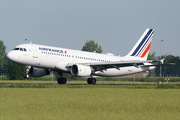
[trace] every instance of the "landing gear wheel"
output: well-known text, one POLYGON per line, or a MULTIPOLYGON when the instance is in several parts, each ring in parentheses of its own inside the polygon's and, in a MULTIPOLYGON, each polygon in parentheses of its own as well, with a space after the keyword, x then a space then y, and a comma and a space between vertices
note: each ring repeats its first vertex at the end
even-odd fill
POLYGON ((91 79, 93 78, 88 78, 87 82, 88 84, 92 84, 92 83, 91 79))
POLYGON ((91 83, 91 84, 95 85, 93 84, 96 84, 96 79, 94 78, 92 78, 91 83))
POLYGON ((61 78, 58 78, 57 82, 59 83, 57 84, 61 84, 61 78))
POLYGON ((67 80, 66 78, 62 78, 62 84, 66 84, 67 80))
POLYGON ((29 78, 29 75, 27 74, 22 75, 25 77, 23 78, 29 78))
POLYGON ((57 82, 59 83, 57 84, 66 84, 67 81, 66 78, 58 78, 57 82))
POLYGON ((87 83, 90 84, 94 84, 92 85, 96 84, 96 79, 94 78, 88 78, 87 83))

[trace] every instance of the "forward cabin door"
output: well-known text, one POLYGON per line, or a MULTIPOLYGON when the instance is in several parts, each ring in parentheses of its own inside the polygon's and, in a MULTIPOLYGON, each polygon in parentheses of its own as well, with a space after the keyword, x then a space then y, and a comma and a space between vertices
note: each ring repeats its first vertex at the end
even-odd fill
POLYGON ((38 47, 34 46, 32 46, 33 52, 33 58, 38 58, 38 47))

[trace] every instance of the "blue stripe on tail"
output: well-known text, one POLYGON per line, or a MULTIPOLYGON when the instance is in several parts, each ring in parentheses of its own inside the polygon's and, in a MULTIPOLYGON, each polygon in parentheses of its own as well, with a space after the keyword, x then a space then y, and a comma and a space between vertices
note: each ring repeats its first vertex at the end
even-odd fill
POLYGON ((153 36, 154 30, 148 37, 148 38, 145 43, 141 48, 137 54, 136 55, 136 56, 140 56, 139 55, 142 51, 143 50, 145 49, 143 48, 149 46, 147 44, 151 38, 152 34, 153 36))
POLYGON ((141 42, 131 56, 135 56, 138 52, 141 47, 144 43, 150 34, 153 30, 154 29, 150 29, 147 34, 146 36, 145 34, 145 36, 141 42))

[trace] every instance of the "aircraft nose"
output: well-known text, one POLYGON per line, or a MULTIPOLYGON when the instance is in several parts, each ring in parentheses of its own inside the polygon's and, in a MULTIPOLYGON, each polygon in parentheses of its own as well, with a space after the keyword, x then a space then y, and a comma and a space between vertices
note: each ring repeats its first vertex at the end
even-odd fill
POLYGON ((7 54, 7 58, 11 61, 13 61, 14 55, 12 51, 11 51, 7 54))

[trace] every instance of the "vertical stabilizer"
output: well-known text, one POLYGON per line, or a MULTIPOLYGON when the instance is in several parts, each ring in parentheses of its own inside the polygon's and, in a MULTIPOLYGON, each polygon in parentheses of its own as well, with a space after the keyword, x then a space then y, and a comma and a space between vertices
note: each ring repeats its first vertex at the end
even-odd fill
POLYGON ((144 33, 142 35, 138 41, 132 49, 128 54, 127 56, 130 56, 142 59, 143 60, 147 60, 147 58, 149 51, 152 39, 154 33, 154 29, 148 29, 150 28, 146 29, 144 33))

